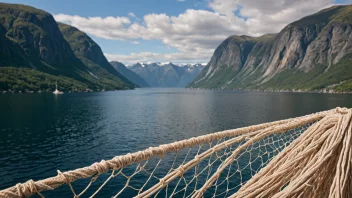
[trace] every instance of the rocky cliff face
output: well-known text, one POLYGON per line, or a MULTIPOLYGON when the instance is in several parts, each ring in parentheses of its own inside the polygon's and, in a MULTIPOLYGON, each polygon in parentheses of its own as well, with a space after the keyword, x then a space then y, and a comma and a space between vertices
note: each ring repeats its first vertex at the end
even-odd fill
POLYGON ((352 12, 352 6, 334 6, 292 23, 287 26, 278 34, 265 35, 261 37, 232 36, 227 39, 215 50, 214 54, 206 68, 189 86, 193 87, 216 88, 231 88, 268 89, 320 89, 327 88, 332 85, 338 84, 352 79, 352 73, 351 69, 348 65, 350 58, 352 48, 351 44, 352 12))
MULTIPOLYGON (((132 87, 131 83, 124 78, 115 70, 114 70, 102 54, 97 52, 97 49, 101 49, 97 45, 93 48, 86 49, 84 43, 79 43, 75 46, 83 50, 85 54, 81 57, 87 57, 87 59, 97 65, 97 69, 105 74, 99 77, 95 76, 93 67, 84 62, 81 58, 76 56, 77 48, 73 51, 70 44, 65 39, 52 15, 44 11, 28 6, 16 4, 10 4, 0 3, 0 38, 1 42, 0 49, 0 67, 16 67, 20 68, 24 67, 34 69, 49 74, 51 80, 56 78, 60 83, 60 76, 64 76, 69 78, 82 88, 82 84, 92 89, 126 89, 132 87), (96 52, 98 56, 92 56, 96 52), (105 59, 105 63, 102 63, 102 60, 105 59)), ((91 39, 86 45, 93 45, 95 44, 91 39)), ((10 70, 13 72, 18 70, 10 70)))
POLYGON ((0 49, 0 55, 1 57, 0 62, 0 66, 13 65, 15 65, 13 66, 28 64, 26 65, 30 66, 29 62, 25 57, 24 51, 12 41, 7 38, 6 35, 6 30, 0 23, 0 44, 1 42, 0 49))
POLYGON ((110 64, 120 73, 128 79, 128 80, 137 85, 140 87, 150 87, 149 85, 144 79, 134 72, 126 67, 124 64, 117 61, 111 61, 110 64))
POLYGON ((194 79, 200 72, 204 68, 201 64, 178 66, 171 63, 152 63, 150 64, 138 63, 128 68, 140 76, 152 87, 184 87, 194 79))
MULTIPOLYGON (((1 4, 0 9, 0 20, 2 27, 6 30, 5 36, 6 38, 22 49, 26 56, 28 56, 28 60, 33 59, 39 60, 49 65, 57 66, 57 69, 60 70, 59 64, 65 65, 69 63, 71 67, 76 67, 82 70, 83 66, 79 62, 73 53, 69 45, 63 37, 54 19, 50 14, 32 7, 13 4, 1 4)), ((34 63, 29 65, 32 67, 42 66, 34 63)))

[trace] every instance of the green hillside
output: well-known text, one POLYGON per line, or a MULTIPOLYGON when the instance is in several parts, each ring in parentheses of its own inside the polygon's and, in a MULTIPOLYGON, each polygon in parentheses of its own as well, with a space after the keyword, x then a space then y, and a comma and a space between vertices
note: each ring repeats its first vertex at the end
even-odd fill
MULTIPOLYGON (((104 65, 97 64, 94 68, 90 66, 88 62, 77 57, 70 45, 65 39, 52 15, 44 11, 29 6, 14 4, 10 4, 0 3, 0 40, 2 44, 0 47, 0 67, 7 67, 2 69, 2 74, 4 79, 9 79, 13 76, 4 77, 10 73, 15 76, 23 76, 23 69, 14 69, 17 68, 26 68, 38 71, 38 72, 33 71, 27 76, 33 75, 37 76, 45 72, 48 82, 54 85, 55 82, 49 79, 58 79, 58 84, 64 86, 64 79, 70 78, 71 84, 71 88, 67 87, 69 89, 82 89, 83 92, 86 88, 95 90, 106 89, 130 89, 135 86, 123 77, 110 66, 110 70, 104 65)), ((9 85, 19 91, 23 85, 14 86, 16 81, 10 81, 9 85)), ((34 90, 39 90, 41 86, 29 86, 34 90)), ((2 78, 2 84, 6 83, 2 78)), ((40 84, 39 82, 33 84, 40 84)))

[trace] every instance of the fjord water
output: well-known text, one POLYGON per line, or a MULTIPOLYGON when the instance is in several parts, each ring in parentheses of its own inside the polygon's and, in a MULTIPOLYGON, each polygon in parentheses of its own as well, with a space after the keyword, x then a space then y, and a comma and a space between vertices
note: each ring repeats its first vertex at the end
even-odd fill
MULTIPOLYGON (((68 93, 56 96, 48 93, 36 94, 6 94, 0 95, 0 102, 1 106, 0 119, 0 190, 30 179, 37 180, 56 175, 58 170, 65 171, 89 165, 102 159, 109 159, 115 156, 132 152, 158 145, 218 131, 294 117, 337 107, 352 107, 352 95, 307 93, 280 93, 204 90, 176 89, 137 89, 135 90, 92 93, 68 93)), ((63 197, 60 193, 57 197, 63 197)))

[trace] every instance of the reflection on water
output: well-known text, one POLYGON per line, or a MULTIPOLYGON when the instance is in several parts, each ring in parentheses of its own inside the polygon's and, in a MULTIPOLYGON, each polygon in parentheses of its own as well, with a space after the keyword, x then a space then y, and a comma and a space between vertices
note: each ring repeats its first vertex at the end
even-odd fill
POLYGON ((1 110, 0 115, 0 179, 0 189, 31 179, 35 180, 50 176, 56 175, 56 170, 68 170, 89 165, 94 162, 150 147, 212 132, 266 122, 298 116, 329 109, 339 106, 352 107, 352 95, 251 92, 200 90, 174 89, 136 89, 138 90, 95 93, 75 93, 56 96, 51 94, 8 94, 0 95, 1 110))

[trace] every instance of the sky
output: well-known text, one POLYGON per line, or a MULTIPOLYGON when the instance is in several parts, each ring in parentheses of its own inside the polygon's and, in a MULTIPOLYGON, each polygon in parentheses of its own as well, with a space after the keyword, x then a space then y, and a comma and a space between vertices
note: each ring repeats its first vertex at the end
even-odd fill
POLYGON ((260 36, 267 33, 277 33, 288 24, 303 17, 336 4, 350 4, 352 0, 83 0, 4 0, 2 2, 26 4, 46 11, 52 14, 56 20, 76 27, 91 36, 93 40, 99 44, 108 60, 120 61, 128 65, 138 62, 162 62, 185 63, 204 63, 208 62, 217 46, 229 36, 236 35, 260 36))

